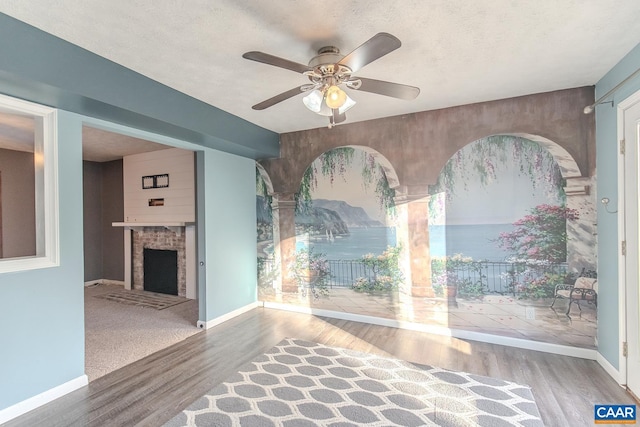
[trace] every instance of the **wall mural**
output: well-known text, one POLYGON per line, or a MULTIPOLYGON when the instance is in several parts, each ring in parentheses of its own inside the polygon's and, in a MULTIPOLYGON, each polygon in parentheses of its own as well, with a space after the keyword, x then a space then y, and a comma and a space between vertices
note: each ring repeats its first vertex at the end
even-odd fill
POLYGON ((259 300, 269 301, 411 322, 436 330, 442 327, 595 349, 596 324, 595 291, 582 296, 586 299, 567 312, 570 287, 578 274, 593 275, 594 265, 581 265, 577 272, 568 268, 568 224, 579 229, 583 214, 567 205, 560 168, 550 153, 536 142, 513 136, 495 136, 476 141, 457 152, 442 169, 437 183, 431 187, 428 203, 429 258, 423 261, 431 264, 431 289, 427 295, 412 296, 408 262, 400 231, 405 226, 400 204, 395 206, 395 191, 389 187, 384 170, 373 154, 359 148, 343 147, 323 153, 306 171, 296 198, 296 257, 289 267, 299 288, 297 292, 279 291, 280 267, 274 257, 272 213, 265 183, 257 173, 258 249, 259 300))

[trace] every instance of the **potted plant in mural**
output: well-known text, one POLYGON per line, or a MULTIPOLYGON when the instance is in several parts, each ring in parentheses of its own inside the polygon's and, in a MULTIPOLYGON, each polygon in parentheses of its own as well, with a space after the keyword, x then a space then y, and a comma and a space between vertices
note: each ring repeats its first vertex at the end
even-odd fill
POLYGON ((324 254, 315 253, 307 249, 302 249, 296 253, 296 257, 295 262, 292 268, 296 283, 301 294, 305 297, 308 288, 317 298, 320 294, 326 296, 329 292, 328 287, 331 276, 329 263, 326 259, 324 254))
POLYGON ((380 292, 389 292, 398 288, 403 279, 399 266, 399 258, 402 247, 398 246, 389 246, 383 253, 377 256, 370 254, 364 255, 359 261, 365 268, 368 274, 364 277, 358 277, 351 287, 357 292, 365 292, 369 293, 380 292))
POLYGON ((458 296, 467 299, 476 299, 480 298, 485 294, 487 289, 486 282, 487 276, 483 273, 482 262, 476 261, 469 257, 463 257, 460 253, 453 256, 436 258, 432 258, 432 285, 435 295, 452 299, 458 296))

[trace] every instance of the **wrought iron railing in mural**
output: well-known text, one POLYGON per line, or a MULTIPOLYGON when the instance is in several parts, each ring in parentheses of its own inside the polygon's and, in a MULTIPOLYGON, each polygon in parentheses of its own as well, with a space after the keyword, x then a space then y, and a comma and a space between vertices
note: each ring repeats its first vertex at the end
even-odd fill
MULTIPOLYGON (((462 296, 466 292, 470 295, 497 294, 519 296, 533 292, 539 287, 553 287, 555 283, 563 280, 568 274, 567 263, 494 262, 487 261, 473 261, 472 263, 457 265, 454 271, 447 271, 447 277, 434 277, 434 289, 446 282, 462 284, 462 296)), ((373 279, 374 271, 359 260, 328 260, 331 277, 327 284, 328 288, 349 288, 360 278, 373 279)), ((260 258, 258 264, 258 275, 261 282, 270 282, 278 276, 277 266, 272 258, 260 258)), ((533 296, 547 296, 542 294, 533 296)))
POLYGON ((487 294, 497 294, 536 298, 552 296, 556 284, 563 283, 568 273, 567 263, 519 262, 512 262, 472 261, 461 265, 456 265, 454 269, 448 271, 443 275, 433 277, 434 287, 440 284, 447 284, 448 280, 457 285, 462 296, 475 296, 487 294))

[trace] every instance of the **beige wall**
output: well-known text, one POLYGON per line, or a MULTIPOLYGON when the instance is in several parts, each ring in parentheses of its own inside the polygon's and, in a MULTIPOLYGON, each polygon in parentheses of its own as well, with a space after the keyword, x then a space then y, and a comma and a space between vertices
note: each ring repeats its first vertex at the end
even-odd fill
POLYGON ((27 256, 34 256, 36 251, 35 210, 35 175, 33 153, 10 150, 0 149, 0 162, 2 209, 2 237, 3 257, 7 258, 27 256))

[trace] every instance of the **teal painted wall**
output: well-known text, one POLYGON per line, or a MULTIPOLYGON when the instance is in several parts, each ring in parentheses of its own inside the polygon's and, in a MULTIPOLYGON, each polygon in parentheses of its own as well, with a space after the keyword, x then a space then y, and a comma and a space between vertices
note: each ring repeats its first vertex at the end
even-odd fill
MULTIPOLYGON (((607 213, 599 203, 598 218, 598 270, 599 280, 598 311, 598 335, 599 351, 615 368, 619 369, 619 356, 622 338, 619 333, 618 280, 619 245, 618 240, 618 215, 607 213)), ((603 104, 596 107, 597 187, 597 200, 607 196, 612 202, 612 207, 617 205, 619 194, 617 183, 618 176, 617 159, 618 154, 617 143, 617 105, 622 101, 640 89, 640 78, 634 78, 617 91, 612 98, 614 104, 603 104)), ((596 84, 596 100, 634 72, 640 67, 640 44, 628 54, 596 84)))
POLYGON ((59 143, 58 165, 60 220, 60 267, 0 275, 0 347, 0 410, 26 399, 84 375, 84 295, 83 291, 82 180, 81 122, 76 115, 60 111, 58 126, 59 143))
POLYGON ((84 115, 126 125, 254 159, 277 157, 279 152, 279 138, 277 134, 180 92, 95 54, 4 14, 0 13, 0 91, 5 94, 84 115))
POLYGON ((257 301, 257 261, 256 232, 255 185, 255 162, 241 157, 207 149, 204 153, 204 187, 205 199, 204 212, 206 251, 206 304, 204 321, 211 320, 237 309, 257 301))

